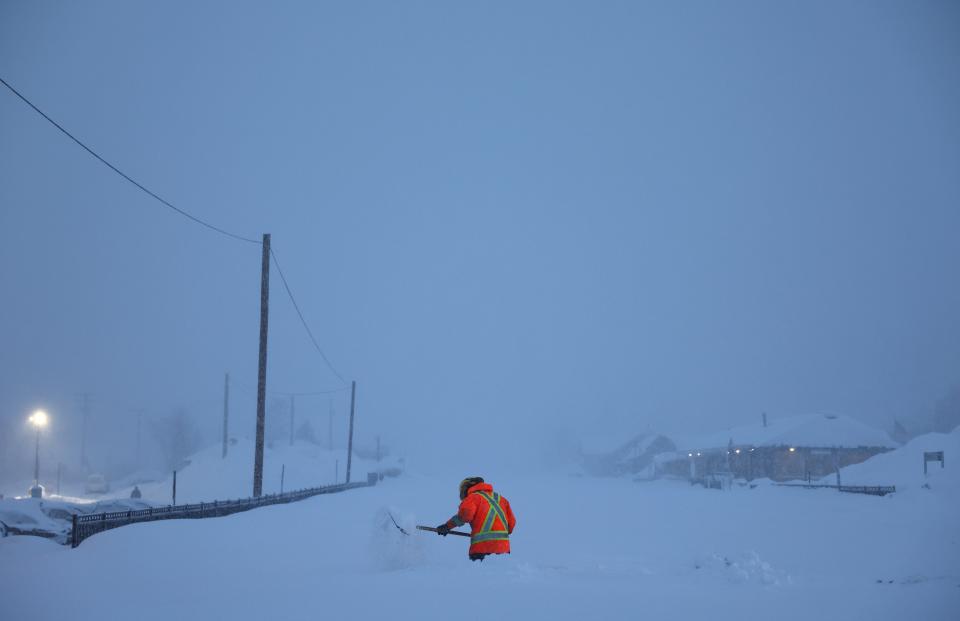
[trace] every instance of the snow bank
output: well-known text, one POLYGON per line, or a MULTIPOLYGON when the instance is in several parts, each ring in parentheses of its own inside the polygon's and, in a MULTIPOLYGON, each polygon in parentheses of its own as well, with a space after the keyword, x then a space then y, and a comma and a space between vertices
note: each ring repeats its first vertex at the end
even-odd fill
POLYGON ((425 564, 427 557, 424 538, 416 529, 416 520, 412 514, 403 512, 394 506, 380 508, 374 515, 368 549, 373 566, 386 571, 401 570, 425 564))
MULTIPOLYGON (((893 451, 875 456, 864 462, 841 469, 841 480, 844 485, 895 485, 900 493, 927 487, 960 496, 960 427, 949 434, 937 433, 926 434, 913 439, 905 445, 893 451), (945 451, 945 467, 941 468, 939 463, 928 463, 928 475, 923 474, 923 455, 924 451, 945 451)), ((831 476, 823 480, 829 483, 835 483, 835 477, 831 476)))
POLYGON ((698 560, 695 565, 695 569, 733 583, 742 584, 757 584, 765 586, 772 586, 789 585, 792 581, 790 577, 786 572, 774 569, 770 563, 762 560, 757 552, 751 551, 731 557, 715 554, 709 555, 698 560))

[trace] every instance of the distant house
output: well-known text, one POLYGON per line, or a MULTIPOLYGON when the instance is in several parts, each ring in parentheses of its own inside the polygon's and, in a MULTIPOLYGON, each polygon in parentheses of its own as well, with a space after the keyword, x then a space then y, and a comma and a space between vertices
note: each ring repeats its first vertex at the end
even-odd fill
POLYGON ((836 472, 839 468, 862 462, 873 456, 893 449, 897 445, 886 433, 845 416, 823 415, 811 415, 770 420, 733 428, 712 435, 684 440, 680 445, 682 450, 669 457, 658 459, 658 472, 702 482, 720 475, 749 480, 767 478, 777 481, 818 479, 836 472))
POLYGON ((626 440, 621 436, 593 437, 582 439, 580 449, 581 463, 586 473, 595 476, 617 476, 640 473, 652 465, 656 456, 663 453, 676 451, 676 445, 666 436, 653 433, 643 433, 626 440))

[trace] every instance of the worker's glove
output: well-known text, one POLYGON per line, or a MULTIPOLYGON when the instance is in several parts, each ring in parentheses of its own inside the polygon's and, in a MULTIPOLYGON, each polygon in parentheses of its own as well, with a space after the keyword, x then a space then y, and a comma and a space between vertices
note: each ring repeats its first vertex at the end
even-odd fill
POLYGON ((450 532, 451 528, 445 523, 440 525, 436 529, 437 535, 446 536, 450 532))

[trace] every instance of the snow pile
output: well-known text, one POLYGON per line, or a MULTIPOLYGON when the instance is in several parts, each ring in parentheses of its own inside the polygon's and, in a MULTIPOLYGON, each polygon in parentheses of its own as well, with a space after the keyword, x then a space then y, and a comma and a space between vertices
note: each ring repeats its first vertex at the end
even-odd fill
POLYGON ((386 572, 404 569, 424 564, 426 557, 424 544, 425 538, 415 529, 416 521, 412 515, 403 513, 395 507, 383 507, 375 513, 369 545, 369 552, 375 567, 386 572))
POLYGON ((793 582, 786 572, 774 569, 771 564, 761 559, 759 554, 754 551, 735 556, 728 556, 716 554, 710 555, 699 560, 695 564, 695 569, 703 571, 704 573, 720 577, 731 583, 742 584, 757 584, 767 586, 789 585, 793 582))
MULTIPOLYGON (((890 452, 875 456, 864 462, 841 469, 841 482, 845 485, 896 485, 898 493, 923 488, 941 490, 960 495, 960 427, 949 434, 937 433, 926 434, 915 438, 902 447, 890 452), (928 475, 923 474, 923 453, 943 450, 946 465, 942 469, 939 462, 928 463, 928 475)), ((835 477, 831 476, 823 480, 829 483, 835 483, 835 477)))
MULTIPOLYGON (((44 510, 44 505, 50 506, 52 504, 38 499, 27 498, 19 500, 7 499, 0 500, 0 537, 15 534, 33 534, 55 538, 64 538, 69 531, 70 527, 68 522, 50 517, 44 510)), ((52 507, 57 507, 58 503, 54 503, 52 507)))
POLYGON ((97 502, 90 502, 79 499, 47 499, 19 498, 0 500, 0 536, 13 535, 33 535, 50 538, 60 543, 66 543, 72 527, 72 515, 91 513, 136 510, 151 507, 151 503, 129 499, 109 499, 97 502))

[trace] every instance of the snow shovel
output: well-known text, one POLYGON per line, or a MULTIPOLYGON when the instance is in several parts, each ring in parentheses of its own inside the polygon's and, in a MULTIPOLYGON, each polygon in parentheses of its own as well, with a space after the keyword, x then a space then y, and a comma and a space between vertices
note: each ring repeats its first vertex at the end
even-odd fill
MULTIPOLYGON (((427 526, 417 525, 416 528, 423 531, 437 532, 437 528, 427 526)), ((467 537, 472 536, 468 533, 467 533, 454 530, 450 530, 447 534, 467 537)))

